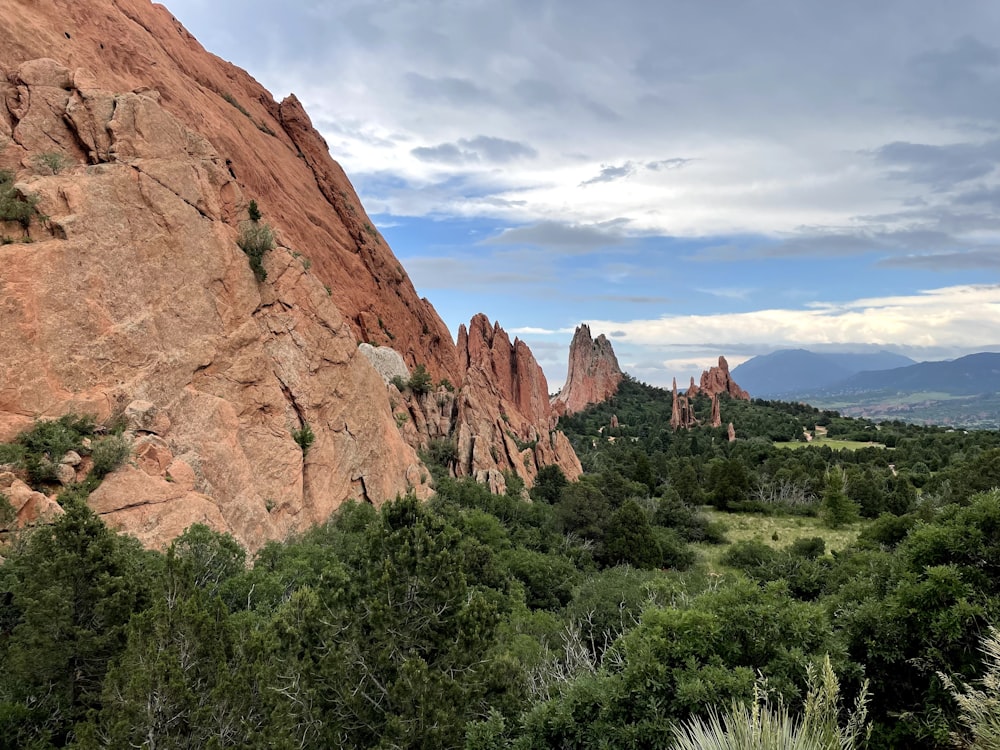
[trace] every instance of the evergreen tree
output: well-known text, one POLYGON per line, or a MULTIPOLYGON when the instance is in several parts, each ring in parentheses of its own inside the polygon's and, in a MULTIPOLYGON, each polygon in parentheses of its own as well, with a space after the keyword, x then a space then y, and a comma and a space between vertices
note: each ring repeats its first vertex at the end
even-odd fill
POLYGON ((827 471, 824 492, 822 498, 821 510, 823 521, 829 528, 837 528, 857 520, 858 514, 857 505, 850 500, 845 492, 844 471, 837 466, 827 471))

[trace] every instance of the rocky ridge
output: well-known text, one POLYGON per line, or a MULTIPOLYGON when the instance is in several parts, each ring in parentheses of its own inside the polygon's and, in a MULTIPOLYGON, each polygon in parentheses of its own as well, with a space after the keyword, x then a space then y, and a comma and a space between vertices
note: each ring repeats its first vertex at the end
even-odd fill
POLYGON ((140 0, 42 0, 30 4, 0 0, 0 168, 15 171, 19 196, 37 196, 40 216, 27 225, 0 222, 0 301, 0 441, 9 440, 35 418, 82 411, 104 421, 135 410, 147 416, 131 426, 133 464, 108 476, 89 502, 107 521, 140 537, 148 545, 161 545, 195 520, 232 533, 251 548, 322 520, 348 498, 378 502, 408 491, 429 496, 428 474, 415 449, 439 434, 457 441, 456 474, 476 476, 499 490, 505 469, 530 482, 539 466, 555 461, 574 477, 580 466, 563 436, 551 432, 545 380, 525 345, 475 319, 457 348, 430 303, 419 298, 294 95, 279 104, 245 72, 205 52, 165 8, 140 0), (447 379, 456 389, 454 410, 435 403, 401 426, 394 391, 359 350, 358 343, 391 344, 407 366, 424 365, 436 381, 447 379), (276 246, 263 257, 267 280, 258 284, 237 241, 253 198, 274 230, 276 246), (304 447, 293 436, 309 426, 315 441, 304 447), (47 169, 43 157, 55 152, 63 163, 47 169))
POLYGON ((550 401, 557 416, 576 413, 590 405, 608 400, 616 393, 624 375, 620 368, 611 344, 603 333, 593 340, 588 324, 582 324, 576 328, 570 347, 567 377, 565 384, 558 394, 550 401))

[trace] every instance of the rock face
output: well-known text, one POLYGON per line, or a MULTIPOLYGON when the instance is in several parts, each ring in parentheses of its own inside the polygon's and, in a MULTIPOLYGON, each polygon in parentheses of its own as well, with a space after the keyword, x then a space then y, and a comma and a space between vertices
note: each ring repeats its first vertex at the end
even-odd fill
POLYGON ((728 364, 724 356, 720 356, 717 365, 703 372, 700 381, 700 391, 710 396, 715 396, 726 394, 734 399, 748 401, 750 398, 748 393, 739 387, 731 377, 728 364))
POLYGON ((593 340, 588 325, 582 324, 576 328, 570 347, 567 380, 559 394, 552 399, 553 408, 557 416, 576 413, 589 405, 605 401, 615 394, 624 376, 620 368, 610 341, 602 334, 593 340))
POLYGON ((230 532, 251 548, 323 520, 346 498, 379 502, 409 491, 428 497, 427 472, 394 415, 393 391, 358 348, 358 341, 392 345, 406 366, 424 365, 435 379, 448 378, 459 390, 459 424, 437 414, 474 453, 466 473, 478 476, 508 467, 529 477, 534 467, 557 461, 573 476, 580 466, 564 437, 549 434, 545 384, 528 375, 534 362, 523 343, 515 341, 505 370, 502 340, 488 352, 457 347, 429 302, 418 298, 405 273, 362 209, 354 190, 294 95, 279 104, 245 72, 205 52, 164 7, 141 0, 40 0, 30 3, 0 1, 0 169, 12 169, 21 195, 36 194, 47 223, 0 224, 0 236, 30 240, 0 246, 0 441, 8 440, 35 419, 76 411, 104 420, 123 417, 136 437, 133 465, 109 476, 90 502, 109 521, 155 547, 197 520, 230 532), (252 198, 274 230, 276 246, 263 257, 267 279, 258 283, 237 243, 252 198), (492 427, 502 413, 526 436, 530 425, 545 426, 528 461, 492 427), (39 156, 57 151, 65 162, 59 169, 42 169, 39 156), (317 436, 306 452, 292 435, 308 425, 317 436))
POLYGON ((583 470, 565 434, 551 429, 555 419, 549 403, 547 383, 543 372, 525 343, 516 338, 512 341, 499 324, 492 324, 484 314, 473 317, 468 328, 460 325, 458 341, 459 360, 463 386, 456 392, 443 388, 424 394, 405 394, 406 420, 400 419, 404 426, 411 420, 414 427, 406 432, 412 445, 424 447, 430 439, 453 439, 457 456, 451 471, 457 476, 469 476, 486 483, 497 493, 506 490, 505 473, 514 473, 530 488, 540 467, 550 464, 558 464, 569 479, 576 479, 583 470))
MULTIPOLYGON (((693 376, 685 394, 678 394, 676 378, 673 382, 672 396, 673 400, 671 426, 674 430, 686 429, 699 424, 693 410, 692 401, 699 394, 707 395, 711 400, 711 411, 709 419, 711 427, 718 427, 722 425, 719 398, 723 396, 740 400, 749 400, 749 394, 738 386, 731 377, 726 359, 720 355, 718 364, 703 372, 700 379, 700 385, 696 385, 693 376)), ((735 433, 731 432, 731 440, 735 438, 735 433)))

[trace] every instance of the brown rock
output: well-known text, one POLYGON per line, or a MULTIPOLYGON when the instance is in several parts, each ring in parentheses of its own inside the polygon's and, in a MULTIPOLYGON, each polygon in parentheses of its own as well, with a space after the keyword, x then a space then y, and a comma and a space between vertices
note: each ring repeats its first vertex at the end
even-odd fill
POLYGON ((0 530, 7 531, 28 526, 49 523, 64 512, 56 502, 42 493, 33 490, 11 472, 1 472, 0 477, 0 494, 5 495, 16 516, 14 522, 7 527, 0 530))
POLYGON ((721 418, 719 396, 718 394, 713 394, 711 398, 711 412, 710 423, 712 427, 721 427, 721 418))
POLYGON ((700 390, 711 396, 725 394, 737 400, 749 400, 749 394, 738 386, 732 379, 729 370, 728 364, 724 356, 720 356, 717 366, 703 372, 700 383, 700 390))
POLYGON ((592 340, 589 325, 582 324, 576 328, 570 347, 568 370, 566 382, 559 394, 552 399, 553 408, 558 415, 577 413, 589 405, 605 401, 615 394, 624 376, 620 368, 610 341, 602 334, 592 340))
POLYGON ((158 435, 164 435, 169 431, 170 425, 169 417, 151 402, 143 400, 137 400, 132 402, 126 407, 124 415, 128 429, 134 432, 146 432, 158 435))
POLYGON ((733 443, 736 439, 736 434, 735 429, 733 423, 729 422, 727 427, 728 441, 733 443))

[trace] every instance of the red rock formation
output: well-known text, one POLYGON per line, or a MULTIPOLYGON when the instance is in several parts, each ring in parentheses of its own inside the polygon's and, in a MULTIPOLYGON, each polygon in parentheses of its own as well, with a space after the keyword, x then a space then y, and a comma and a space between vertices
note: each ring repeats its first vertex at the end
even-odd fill
POLYGON ((554 419, 549 402, 546 377, 525 343, 517 339, 512 344, 508 335, 498 324, 491 325, 486 316, 479 313, 472 320, 468 328, 459 326, 458 348, 463 386, 454 394, 443 389, 420 396, 407 395, 407 404, 414 428, 405 432, 413 445, 424 445, 427 439, 450 438, 455 440, 459 458, 453 472, 458 476, 472 476, 499 492, 505 489, 504 472, 512 472, 523 479, 530 488, 539 468, 549 464, 558 464, 569 479, 576 479, 583 470, 564 433, 551 430, 554 419))
POLYGON ((673 430, 682 429, 687 429, 698 424, 698 420, 695 418, 690 399, 687 394, 678 394, 676 379, 674 377, 672 389, 672 414, 670 423, 673 430))
POLYGON ((749 400, 749 394, 735 383, 730 374, 728 364, 724 356, 719 356, 718 366, 712 367, 701 374, 700 390, 711 396, 726 394, 732 398, 739 400, 749 400))
POLYGON ((733 423, 729 422, 727 428, 727 432, 728 442, 734 442, 736 439, 736 434, 735 429, 733 423))
POLYGON ((720 355, 718 366, 714 366, 702 373, 699 387, 692 376, 687 392, 681 396, 677 391, 676 377, 673 382, 673 403, 671 425, 674 430, 688 428, 699 423, 693 414, 692 400, 700 393, 711 397, 711 410, 710 423, 713 428, 722 426, 719 397, 723 395, 740 400, 749 400, 749 394, 738 386, 731 377, 726 359, 720 355))
MULTIPOLYGON (((140 0, 39 0, 29 3, 0 0, 0 168, 14 169, 20 191, 37 194, 49 223, 30 226, 31 244, 0 245, 0 440, 8 440, 35 418, 77 411, 108 419, 140 400, 159 415, 150 425, 135 425, 137 467, 113 473, 90 501, 107 520, 157 546, 196 520, 233 533, 251 548, 324 519, 348 497, 378 502, 409 490, 428 496, 427 472, 401 433, 387 387, 357 346, 358 340, 392 344, 409 365, 424 364, 435 380, 446 377, 459 387, 469 372, 476 382, 461 391, 468 440, 477 442, 479 454, 500 453, 496 467, 516 464, 510 438, 478 427, 504 412, 527 436, 536 416, 547 427, 547 389, 530 375, 533 358, 521 342, 498 342, 461 364, 447 328, 427 301, 420 299, 294 95, 279 104, 245 72, 204 51, 165 8, 140 0), (267 281, 257 283, 236 241, 252 198, 275 231, 277 246, 264 257, 267 281), (68 164, 56 174, 35 167, 39 153, 62 152, 68 164), (291 435, 308 423, 316 440, 305 454, 291 435)), ((544 432, 528 463, 560 462, 571 476, 579 465, 566 440, 544 432)), ((0 235, 20 235, 21 228, 0 224, 0 235)))
POLYGON ((583 324, 576 328, 570 347, 567 380, 559 394, 551 400, 556 415, 572 414, 585 408, 589 405, 605 401, 615 394, 624 376, 620 368, 610 341, 602 334, 592 340, 589 325, 583 324))

